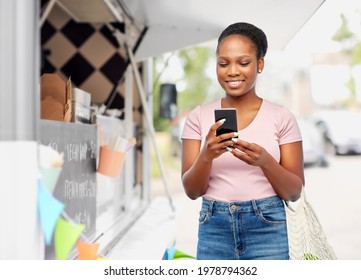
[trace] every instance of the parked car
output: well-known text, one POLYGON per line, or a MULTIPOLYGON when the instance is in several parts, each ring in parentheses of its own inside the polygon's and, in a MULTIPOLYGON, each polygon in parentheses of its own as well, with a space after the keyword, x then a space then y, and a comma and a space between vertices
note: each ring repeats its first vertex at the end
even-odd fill
POLYGON ((361 112, 341 111, 329 111, 319 114, 317 124, 322 130, 323 132, 324 139, 330 143, 334 149, 334 153, 337 155, 358 154, 361 154, 361 112))
POLYGON ((328 167, 329 163, 326 146, 326 144, 323 137, 322 132, 317 126, 315 121, 311 119, 298 117, 297 119, 301 132, 303 140, 303 151, 304 163, 305 167, 313 166, 328 167))
POLYGON ((181 155, 181 137, 186 119, 187 113, 178 116, 172 120, 172 124, 170 134, 171 132, 171 155, 175 157, 180 157, 181 155))

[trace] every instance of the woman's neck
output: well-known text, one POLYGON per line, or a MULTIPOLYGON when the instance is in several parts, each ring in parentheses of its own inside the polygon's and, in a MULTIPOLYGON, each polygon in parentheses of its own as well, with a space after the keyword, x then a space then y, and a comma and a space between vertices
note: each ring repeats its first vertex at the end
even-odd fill
POLYGON ((248 93, 247 95, 237 97, 226 95, 221 101, 221 107, 224 108, 236 108, 238 112, 239 111, 251 111, 258 110, 260 107, 262 103, 262 98, 259 97, 255 94, 250 95, 248 93))

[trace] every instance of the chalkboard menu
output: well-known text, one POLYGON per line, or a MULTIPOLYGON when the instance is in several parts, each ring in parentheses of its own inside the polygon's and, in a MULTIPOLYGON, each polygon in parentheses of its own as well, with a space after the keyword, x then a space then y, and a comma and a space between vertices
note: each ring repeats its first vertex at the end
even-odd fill
POLYGON ((85 225, 84 235, 90 238, 95 234, 96 210, 96 162, 98 145, 97 144, 97 128, 93 125, 43 120, 40 121, 40 140, 41 144, 51 146, 60 153, 64 152, 64 161, 63 168, 53 194, 55 198, 62 202, 65 206, 64 210, 69 217, 74 221, 85 225))

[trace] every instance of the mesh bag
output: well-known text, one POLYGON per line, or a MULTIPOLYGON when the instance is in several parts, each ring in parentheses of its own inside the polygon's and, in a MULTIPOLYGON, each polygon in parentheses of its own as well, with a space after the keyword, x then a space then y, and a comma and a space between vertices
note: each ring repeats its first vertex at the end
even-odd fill
POLYGON ((305 192, 303 187, 300 198, 296 203, 296 207, 285 201, 285 203, 289 247, 290 260, 335 260, 336 257, 332 247, 329 244, 322 227, 312 207, 306 198, 305 192))

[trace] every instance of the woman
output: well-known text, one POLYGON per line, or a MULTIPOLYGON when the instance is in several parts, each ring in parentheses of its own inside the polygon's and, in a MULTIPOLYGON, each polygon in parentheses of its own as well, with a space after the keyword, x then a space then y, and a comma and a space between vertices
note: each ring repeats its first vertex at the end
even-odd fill
POLYGON ((242 22, 229 25, 221 34, 218 40, 216 73, 219 83, 226 93, 224 98, 198 106, 189 113, 182 135, 182 181, 186 194, 192 199, 202 198, 202 207, 199 218, 197 259, 289 259, 286 220, 283 200, 292 201, 297 200, 304 184, 302 139, 296 120, 289 110, 284 107, 261 98, 256 93, 256 85, 257 75, 262 73, 265 63, 264 58, 268 48, 267 38, 263 31, 252 24, 242 22), (238 131, 216 136, 216 131, 226 119, 214 123, 214 110, 222 108, 237 108, 238 131))

